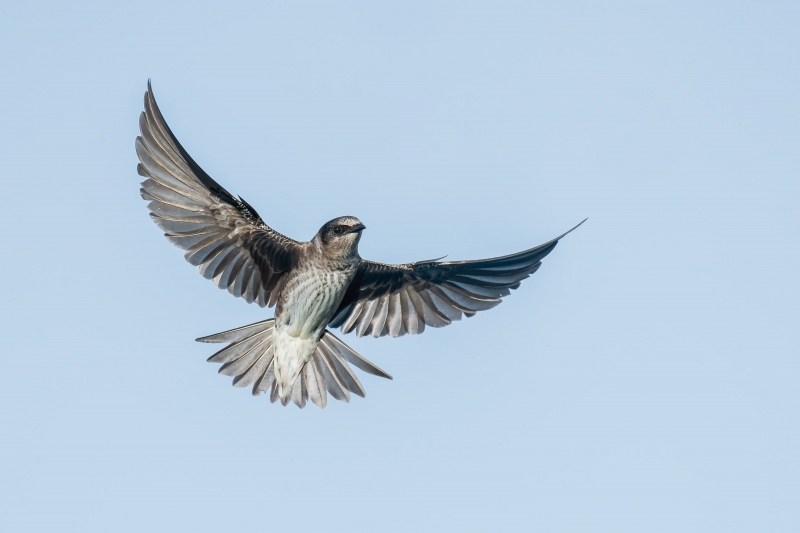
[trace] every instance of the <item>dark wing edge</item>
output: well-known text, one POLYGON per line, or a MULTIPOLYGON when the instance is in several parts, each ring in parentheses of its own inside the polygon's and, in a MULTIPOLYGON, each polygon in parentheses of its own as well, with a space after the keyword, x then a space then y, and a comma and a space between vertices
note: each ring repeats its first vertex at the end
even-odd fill
POLYGON ((525 279, 538 270, 542 259, 552 251, 561 239, 584 223, 585 219, 570 230, 546 243, 518 253, 489 259, 466 261, 426 261, 400 265, 392 265, 363 261, 328 327, 340 327, 343 334, 355 331, 358 336, 370 335, 374 337, 412 335, 422 333, 426 326, 443 327, 461 319, 462 315, 470 317, 481 311, 493 308, 525 279))
POLYGON ((265 224, 256 211, 240 197, 236 198, 209 176, 189 155, 169 128, 156 103, 149 79, 144 99, 144 109, 139 120, 141 134, 136 140, 136 151, 140 161, 136 169, 145 180, 140 191, 143 199, 147 200, 151 218, 164 231, 168 240, 185 251, 186 260, 199 268, 201 275, 213 281, 219 288, 228 290, 234 296, 243 298, 249 303, 255 302, 262 307, 274 305, 288 271, 296 264, 300 249, 299 243, 275 231, 265 224))

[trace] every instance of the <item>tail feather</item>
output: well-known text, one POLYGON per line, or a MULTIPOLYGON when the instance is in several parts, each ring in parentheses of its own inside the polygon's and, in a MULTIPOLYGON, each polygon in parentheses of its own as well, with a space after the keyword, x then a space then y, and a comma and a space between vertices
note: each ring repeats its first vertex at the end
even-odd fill
POLYGON ((237 358, 222 365, 218 371, 220 374, 235 377, 242 375, 267 352, 270 346, 269 342, 269 338, 265 337, 252 344, 252 347, 245 351, 237 358))
POLYGON ((327 391, 336 399, 349 403, 350 397, 348 388, 343 384, 332 360, 334 358, 326 349, 321 349, 321 344, 315 352, 312 357, 318 361, 325 380, 327 391))
POLYGON ((264 392, 269 392, 275 380, 274 372, 275 368, 274 356, 273 356, 264 374, 255 382, 252 392, 253 396, 257 396, 264 392))
POLYGON ((325 408, 327 404, 327 397, 325 381, 320 374, 317 360, 313 358, 303 367, 303 374, 305 378, 310 401, 321 408, 325 408))
POLYGON ((270 401, 271 403, 275 403, 279 398, 278 391, 278 385, 276 380, 273 380, 272 382, 270 394, 270 401))
POLYGON ((332 355, 331 359, 342 383, 346 386, 349 391, 361 397, 365 397, 365 391, 359 380, 347 364, 342 358, 341 354, 325 336, 321 340, 319 349, 325 349, 332 355))
POLYGON ((274 327, 274 319, 267 320, 204 337, 196 339, 197 342, 213 343, 234 342, 250 337, 255 333, 263 332, 274 327))
POLYGON ((292 390, 291 395, 291 399, 300 409, 305 408, 308 396, 304 381, 302 372, 295 381, 292 390))
POLYGON ((225 348, 217 352, 208 358, 208 362, 221 363, 228 363, 236 361, 252 351, 257 346, 269 340, 272 335, 272 331, 265 331, 240 340, 229 345, 225 348))
POLYGON ((252 394, 256 396, 262 393, 268 393, 272 404, 280 400, 283 405, 294 403, 303 409, 309 400, 320 408, 326 407, 328 393, 336 399, 349 402, 351 392, 364 398, 365 392, 363 385, 350 367, 349 363, 363 371, 377 376, 392 379, 390 375, 364 358, 330 332, 326 330, 311 358, 304 364, 288 395, 284 398, 280 398, 275 377, 275 362, 273 346, 274 318, 197 339, 199 342, 220 343, 230 343, 209 358, 209 362, 222 363, 219 373, 233 377, 233 386, 244 387, 252 385, 252 394))
POLYGON ((332 341, 341 355, 349 362, 364 372, 380 377, 392 380, 392 376, 387 373, 369 361, 343 342, 338 337, 327 329, 323 338, 332 341))
POLYGON ((244 372, 236 376, 233 381, 233 386, 238 387, 246 387, 254 383, 266 374, 267 367, 272 363, 273 357, 273 347, 269 346, 267 350, 244 372))
POLYGON ((279 394, 279 398, 282 406, 286 406, 290 403, 292 398, 291 391, 286 395, 282 397, 279 394))

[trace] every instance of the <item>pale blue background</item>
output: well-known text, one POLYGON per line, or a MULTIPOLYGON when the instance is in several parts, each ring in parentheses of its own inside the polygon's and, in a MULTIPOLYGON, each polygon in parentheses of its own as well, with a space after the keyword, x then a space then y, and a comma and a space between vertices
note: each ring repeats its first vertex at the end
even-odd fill
POLYGON ((800 7, 797 2, 405 2, 254 2, 16 3, 0 9, 2 204, 2 372, 0 376, 0 531, 289 531, 800 532, 800 376, 798 208, 800 197, 800 7), (232 386, 205 359, 215 349, 192 339, 272 316, 219 290, 195 273, 150 221, 139 191, 134 142, 147 78, 151 77, 165 117, 189 151, 213 177, 252 203, 275 229, 306 240, 328 219, 350 213, 366 222, 362 256, 397 263, 434 257, 477 258, 509 253, 544 242, 588 216, 589 222, 562 242, 537 274, 494 311, 412 339, 345 339, 396 378, 391 382, 364 375, 368 398, 318 409, 281 408, 232 386))

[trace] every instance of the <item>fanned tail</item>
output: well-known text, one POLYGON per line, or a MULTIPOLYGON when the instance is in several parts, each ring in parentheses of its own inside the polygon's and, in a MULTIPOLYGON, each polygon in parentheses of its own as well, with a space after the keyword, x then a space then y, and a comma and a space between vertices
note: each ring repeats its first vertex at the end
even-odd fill
POLYGON ((274 319, 271 319, 197 339, 201 342, 230 344, 208 358, 208 362, 222 363, 218 373, 234 377, 233 385, 237 387, 252 386, 252 393, 255 397, 263 392, 269 392, 271 402, 281 401, 284 406, 291 402, 303 409, 309 400, 322 409, 326 406, 328 393, 337 400, 350 402, 350 392, 364 398, 365 390, 351 368, 350 364, 367 373, 392 380, 390 375, 353 350, 332 333, 326 330, 311 358, 304 364, 298 377, 292 386, 291 394, 282 400, 279 396, 277 383, 275 379, 273 345, 274 319))

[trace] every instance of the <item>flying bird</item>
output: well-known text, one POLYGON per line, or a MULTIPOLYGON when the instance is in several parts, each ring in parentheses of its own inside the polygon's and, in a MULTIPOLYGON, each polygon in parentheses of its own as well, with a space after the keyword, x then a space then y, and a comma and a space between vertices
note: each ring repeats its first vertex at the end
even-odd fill
POLYGON ((357 217, 345 216, 326 222, 309 242, 298 242, 270 228, 252 206, 217 183, 189 155, 171 131, 159 110, 149 81, 139 122, 141 135, 136 138, 137 170, 143 178, 141 196, 147 201, 151 219, 164 231, 168 240, 185 251, 185 259, 222 290, 262 307, 276 306, 274 318, 198 339, 203 342, 228 344, 207 360, 221 365, 219 373, 233 377, 234 387, 252 386, 253 396, 268 392, 271 401, 304 407, 308 400, 324 409, 328 395, 349 403, 351 393, 364 397, 365 390, 350 365, 382 378, 393 378, 341 341, 328 328, 338 328, 344 334, 398 337, 422 333, 427 326, 439 328, 493 307, 539 268, 543 259, 569 231, 543 245, 502 257, 470 261, 448 261, 432 260, 396 265, 363 260, 357 250, 365 226, 357 217))

